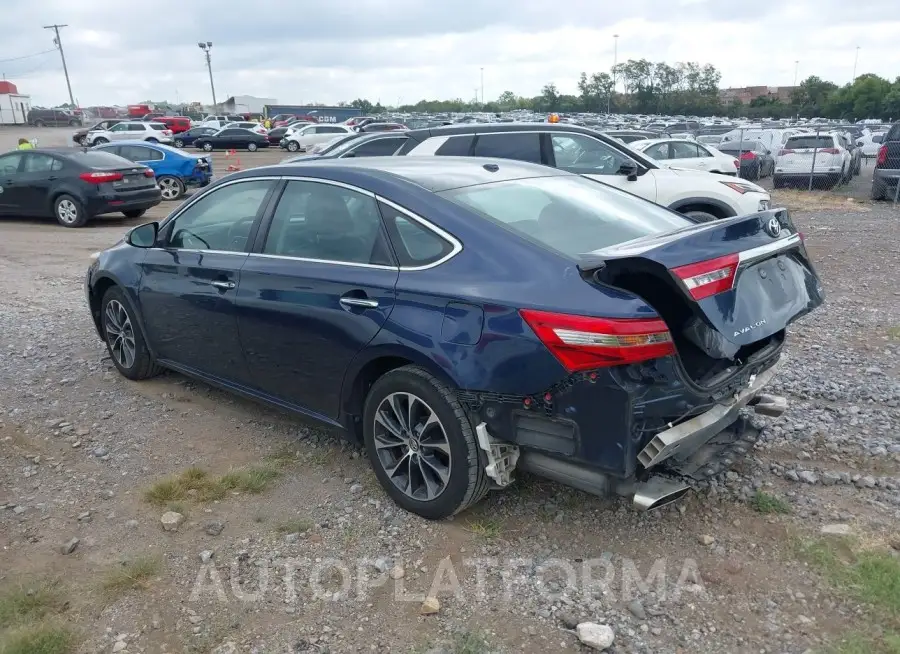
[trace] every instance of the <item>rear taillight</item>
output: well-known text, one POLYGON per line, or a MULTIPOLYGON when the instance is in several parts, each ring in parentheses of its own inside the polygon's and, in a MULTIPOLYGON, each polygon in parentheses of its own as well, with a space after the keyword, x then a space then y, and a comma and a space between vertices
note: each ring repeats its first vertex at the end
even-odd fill
POLYGON ((736 169, 740 167, 740 164, 738 160, 736 158, 733 162, 734 166, 736 169))
POLYGON ((148 168, 144 172, 144 176, 150 178, 154 177, 156 175, 155 174, 153 170, 148 168))
POLYGON ((756 157, 755 153, 751 152, 744 152, 740 154, 740 159, 743 160, 754 160, 756 157))
POLYGON ((695 300, 699 300, 731 289, 733 285, 737 268, 739 264, 739 254, 732 254, 717 258, 673 268, 671 272, 678 277, 695 300))
POLYGON ((887 145, 882 145, 879 149, 876 161, 876 165, 880 165, 884 166, 887 162, 887 145))
POLYGON ((792 154, 794 153, 794 149, 781 149, 779 152, 779 156, 788 155, 788 154, 792 154))
POLYGON ((119 181, 124 178, 123 174, 119 172, 91 172, 79 174, 79 178, 84 181, 89 183, 98 184, 109 182, 119 181))
POLYGON ((519 313, 541 341, 569 372, 574 372, 610 366, 629 364, 674 354, 675 350, 671 335, 665 322, 660 319, 625 319, 601 318, 522 309, 519 313))
POLYGON ((834 155, 840 153, 840 150, 836 148, 823 148, 825 149, 820 149, 819 152, 825 154, 830 154, 834 155))

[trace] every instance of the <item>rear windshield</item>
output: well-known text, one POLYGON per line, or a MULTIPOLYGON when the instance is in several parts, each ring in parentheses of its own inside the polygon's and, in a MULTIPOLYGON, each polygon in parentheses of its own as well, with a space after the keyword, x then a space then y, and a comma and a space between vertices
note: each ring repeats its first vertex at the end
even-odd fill
POLYGON ((785 149, 803 149, 826 148, 830 148, 834 147, 833 137, 827 136, 816 136, 795 136, 788 139, 785 145, 785 149))
POLYGON ((72 153, 73 159, 81 164, 91 168, 118 168, 134 166, 134 162, 130 161, 112 153, 95 150, 77 151, 72 153))
POLYGON ((741 142, 728 142, 722 143, 717 147, 721 151, 749 151, 760 150, 762 147, 760 143, 755 141, 745 141, 741 142))
POLYGON ((693 224, 682 216, 655 204, 588 178, 577 176, 552 176, 497 182, 444 191, 440 195, 474 211, 533 241, 576 259, 583 254, 645 236, 674 230, 693 224))

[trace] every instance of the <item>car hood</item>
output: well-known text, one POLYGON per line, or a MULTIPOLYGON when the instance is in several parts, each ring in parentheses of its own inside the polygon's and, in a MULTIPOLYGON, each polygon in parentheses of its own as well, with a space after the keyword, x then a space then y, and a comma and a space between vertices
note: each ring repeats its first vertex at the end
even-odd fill
MULTIPOLYGON (((658 168, 656 171, 657 176, 669 174, 688 181, 692 179, 703 180, 701 181, 709 182, 713 173, 677 167, 658 168)), ((711 178, 716 181, 735 181, 745 185, 755 192, 768 193, 765 189, 744 179, 740 179, 736 180, 732 178, 717 175, 711 178)))

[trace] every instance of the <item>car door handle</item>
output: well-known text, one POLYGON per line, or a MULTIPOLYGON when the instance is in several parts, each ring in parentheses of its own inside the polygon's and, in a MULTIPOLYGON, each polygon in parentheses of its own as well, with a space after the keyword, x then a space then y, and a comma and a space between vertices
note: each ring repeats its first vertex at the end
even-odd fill
POLYGON ((348 307, 378 308, 379 304, 378 301, 373 299, 353 297, 341 297, 339 301, 343 306, 348 307))
POLYGON ((235 282, 231 281, 211 281, 209 284, 221 290, 230 290, 235 288, 235 282))

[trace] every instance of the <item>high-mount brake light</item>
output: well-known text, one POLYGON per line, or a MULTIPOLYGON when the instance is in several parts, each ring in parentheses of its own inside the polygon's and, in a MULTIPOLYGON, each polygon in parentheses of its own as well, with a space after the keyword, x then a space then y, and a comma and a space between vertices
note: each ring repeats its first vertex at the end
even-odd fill
POLYGON ((678 277, 695 300, 700 300, 719 293, 730 290, 733 286, 739 262, 739 254, 731 254, 725 256, 673 268, 671 272, 678 277))
POLYGON ((569 372, 574 372, 639 362, 675 354, 674 344, 667 326, 662 319, 628 319, 602 318, 523 309, 519 313, 541 341, 569 372))

